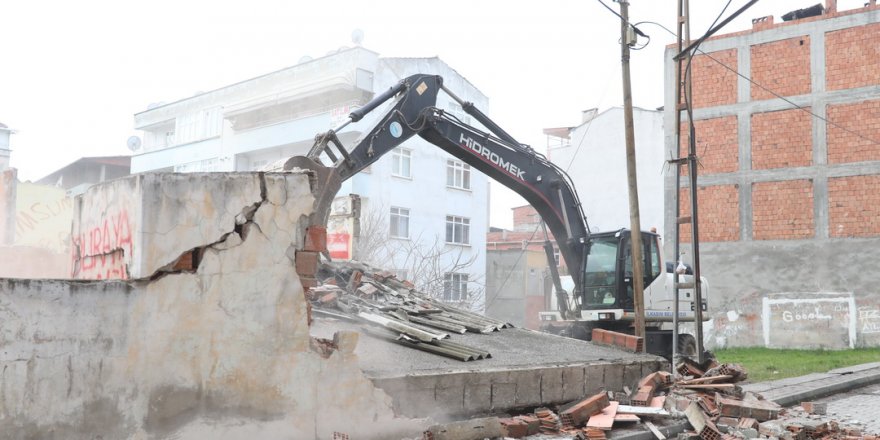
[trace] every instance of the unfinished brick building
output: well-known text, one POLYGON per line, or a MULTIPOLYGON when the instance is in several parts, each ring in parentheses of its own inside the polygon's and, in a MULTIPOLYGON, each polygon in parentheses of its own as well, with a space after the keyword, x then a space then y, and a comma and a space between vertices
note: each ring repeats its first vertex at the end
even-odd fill
MULTIPOLYGON (((692 62, 693 106, 697 152, 700 161, 698 191, 702 270, 709 281, 711 321, 707 343, 718 346, 814 347, 837 348, 880 345, 880 115, 880 9, 873 0, 863 8, 838 12, 834 1, 827 1, 821 15, 773 24, 773 16, 756 19, 751 30, 713 37, 705 42, 692 62)), ((665 124, 667 156, 687 155, 686 122, 679 146, 674 141, 674 47, 666 49, 666 103, 665 124)), ((666 224, 673 225, 678 215, 689 215, 688 187, 683 178, 682 213, 675 213, 675 174, 666 175, 666 224)), ((666 228, 667 250, 672 253, 673 228, 666 228)), ((690 242, 689 225, 682 227, 682 244, 690 242)), ((691 260, 689 245, 684 246, 686 262, 691 260)))

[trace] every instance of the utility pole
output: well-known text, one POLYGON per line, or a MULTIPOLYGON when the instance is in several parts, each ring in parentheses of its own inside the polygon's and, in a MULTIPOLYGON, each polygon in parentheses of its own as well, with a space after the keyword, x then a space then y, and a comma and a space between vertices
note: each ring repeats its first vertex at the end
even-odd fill
POLYGON ((630 57, 630 46, 635 44, 635 32, 629 23, 628 10, 628 0, 619 0, 621 20, 621 39, 624 115, 627 166, 631 232, 631 254, 633 262, 632 282, 635 318, 635 335, 645 338, 645 328, 643 290, 644 292, 643 259, 639 206, 637 184, 633 114, 630 71, 629 63, 630 57))

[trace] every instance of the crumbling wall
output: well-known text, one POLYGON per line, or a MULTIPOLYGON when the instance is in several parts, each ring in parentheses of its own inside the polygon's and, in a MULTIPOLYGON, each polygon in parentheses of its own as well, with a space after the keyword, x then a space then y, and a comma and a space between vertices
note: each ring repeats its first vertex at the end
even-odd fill
POLYGON ((180 257, 193 249, 219 241, 256 208, 264 197, 261 176, 255 173, 195 173, 191 174, 151 173, 119 179, 93 187, 75 200, 73 220, 71 276, 77 279, 132 279, 148 277, 176 263, 180 257))
MULTIPOLYGON (((100 281, 0 280, 0 427, 0 438, 193 438, 268 438, 291 439, 332 438, 334 432, 357 433, 360 439, 418 433, 422 423, 394 418, 390 398, 363 375, 353 353, 357 334, 340 334, 332 350, 318 350, 309 333, 308 310, 293 260, 303 238, 314 200, 306 173, 264 174, 241 174, 136 176, 96 187, 81 200, 80 213, 92 213, 81 222, 81 231, 108 229, 111 252, 121 251, 123 264, 133 281, 100 281), (111 228, 120 228, 123 209, 131 223, 130 244, 111 228), (196 251, 187 268, 179 269, 179 256, 196 251)), ((107 253, 86 257, 109 257, 107 253)))

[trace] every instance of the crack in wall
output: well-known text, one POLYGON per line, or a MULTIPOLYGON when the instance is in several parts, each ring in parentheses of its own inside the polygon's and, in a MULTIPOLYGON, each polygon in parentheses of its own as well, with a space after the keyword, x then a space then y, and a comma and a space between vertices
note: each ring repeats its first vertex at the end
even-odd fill
POLYGON ((260 186, 260 200, 244 207, 235 216, 232 231, 223 234, 215 241, 195 247, 183 252, 173 261, 157 269, 153 274, 146 278, 153 281, 170 274, 181 273, 195 273, 205 252, 209 249, 217 251, 221 251, 238 246, 245 242, 250 231, 250 227, 254 227, 265 236, 258 223, 254 221, 255 214, 264 203, 269 203, 267 196, 267 189, 265 173, 257 173, 260 186), (226 242, 233 234, 237 236, 239 241, 231 246, 226 242), (182 265, 187 258, 191 258, 190 265, 182 265))

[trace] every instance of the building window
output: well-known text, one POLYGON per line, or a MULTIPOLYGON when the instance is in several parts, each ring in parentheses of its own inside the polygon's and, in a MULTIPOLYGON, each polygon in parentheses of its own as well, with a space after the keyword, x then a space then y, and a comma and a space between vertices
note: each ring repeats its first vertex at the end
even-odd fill
POLYGON ((555 264, 558 268, 560 265, 560 252, 559 248, 555 248, 555 246, 553 252, 555 263, 555 264))
POLYGON ((392 175, 399 177, 412 178, 411 170, 412 150, 398 147, 392 151, 392 175))
POLYGON ((469 244, 469 219, 467 218, 455 216, 446 216, 446 242, 456 244, 469 244))
POLYGON ((471 167, 459 160, 449 159, 447 162, 447 186, 449 187, 468 190, 471 188, 470 183, 471 167))
POLYGON ((392 207, 390 215, 390 233, 391 237, 400 238, 409 238, 409 217, 410 213, 409 209, 404 208, 392 207))
POLYGON ((468 275, 460 273, 446 273, 444 281, 444 295, 443 297, 444 301, 457 302, 467 300, 467 291, 468 275))

